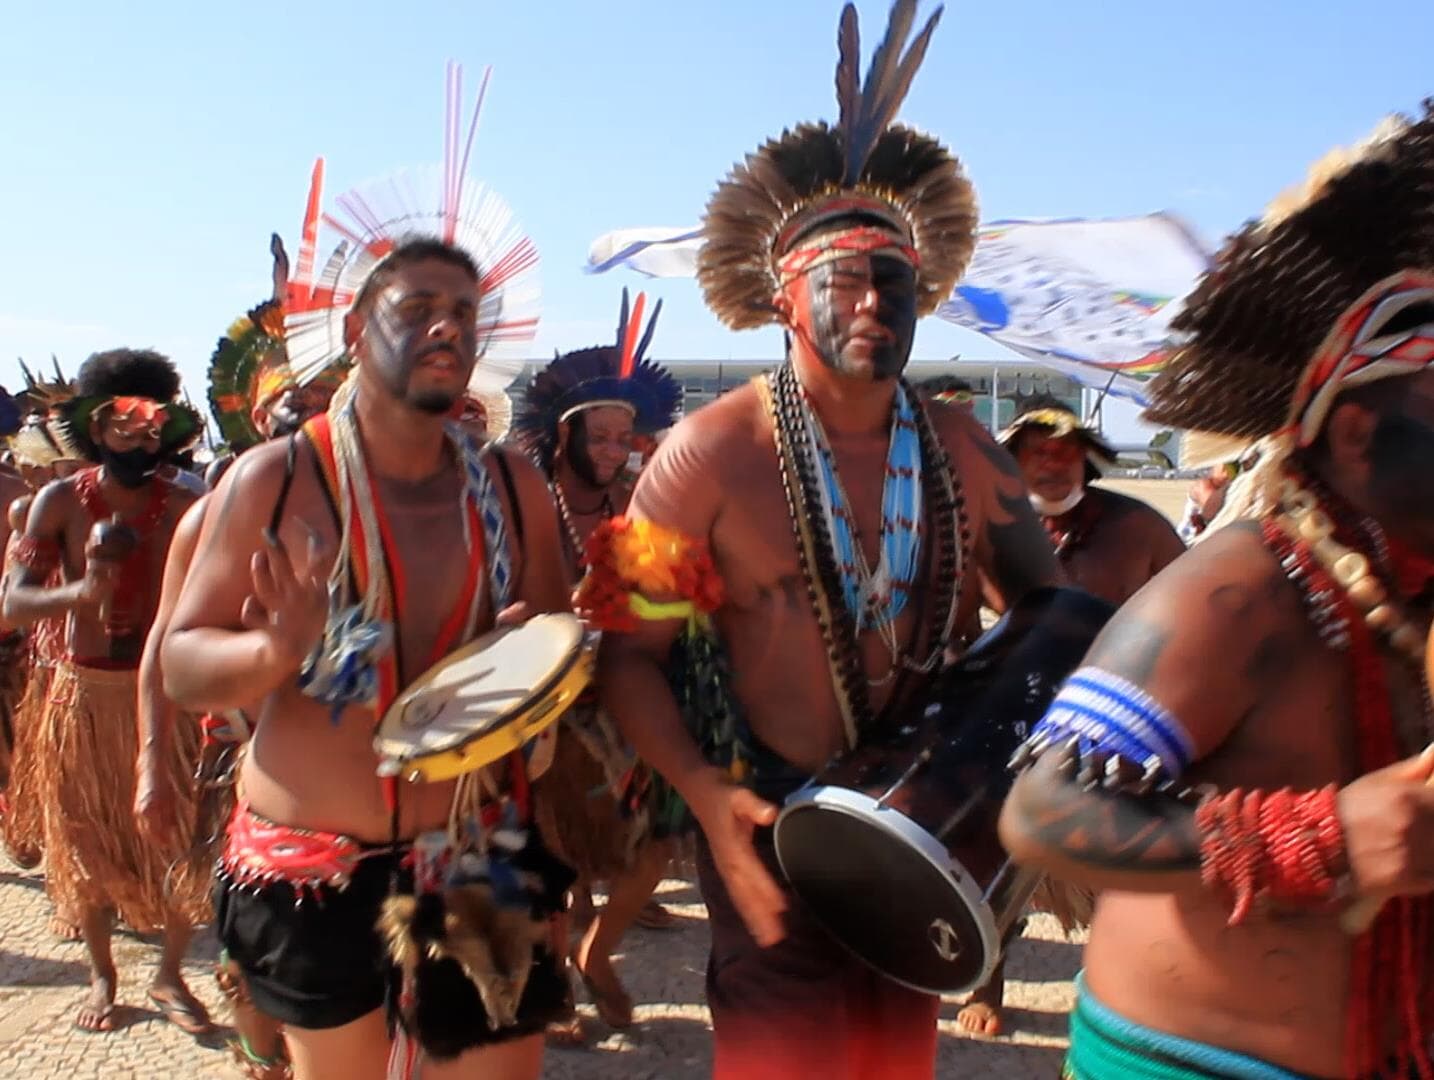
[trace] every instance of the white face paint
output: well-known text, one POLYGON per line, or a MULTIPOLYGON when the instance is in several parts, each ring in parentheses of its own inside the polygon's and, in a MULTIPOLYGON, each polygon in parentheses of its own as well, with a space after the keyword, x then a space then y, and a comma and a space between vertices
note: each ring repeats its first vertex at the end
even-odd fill
POLYGON ((1063 499, 1058 501, 1051 501, 1033 492, 1028 497, 1031 505, 1039 515, 1046 517, 1057 516, 1068 512, 1076 507, 1084 497, 1086 490, 1084 486, 1078 486, 1067 496, 1063 499))

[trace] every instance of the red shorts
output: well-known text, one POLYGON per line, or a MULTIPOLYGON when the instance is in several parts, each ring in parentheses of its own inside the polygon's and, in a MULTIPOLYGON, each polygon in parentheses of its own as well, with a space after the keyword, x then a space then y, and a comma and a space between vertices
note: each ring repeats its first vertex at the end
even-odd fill
MULTIPOLYGON (((785 919, 787 936, 777 945, 762 949, 751 937, 731 901, 702 840, 697 862, 701 889, 708 908, 712 939, 707 978, 707 995, 714 1028, 714 1080, 789 1080, 793 1077, 820 1077, 825 1080, 930 1080, 934 1073, 940 999, 893 983, 851 955, 806 914, 790 891, 785 919)), ((768 830, 758 830, 757 849, 778 882, 782 881, 768 830)))

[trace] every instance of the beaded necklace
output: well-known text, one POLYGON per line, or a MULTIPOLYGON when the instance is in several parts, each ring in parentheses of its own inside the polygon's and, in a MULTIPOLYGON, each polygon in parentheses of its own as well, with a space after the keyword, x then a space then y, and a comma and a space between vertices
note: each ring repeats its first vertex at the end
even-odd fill
MULTIPOLYGON (((137 542, 122 562, 105 627, 107 635, 113 638, 129 637, 141 633, 140 619, 149 591, 153 555, 149 543, 165 514, 169 491, 168 482, 156 477, 149 481, 149 498, 137 517, 124 519, 124 523, 134 531, 137 542)), ((96 523, 110 520, 115 514, 100 486, 100 467, 93 467, 77 473, 74 478, 75 492, 88 516, 96 523)))
MULTIPOLYGON (((790 363, 757 383, 772 425, 780 472, 805 583, 824 642, 849 747, 857 744, 861 731, 875 722, 859 645, 860 628, 847 604, 831 530, 812 526, 827 523, 821 507, 820 469, 805 415, 811 409, 790 363)), ((926 676, 937 669, 954 634, 961 582, 972 542, 963 497, 947 455, 933 431, 924 405, 903 386, 914 405, 912 417, 920 451, 920 473, 938 482, 927 485, 926 520, 932 523, 936 575, 926 630, 932 647, 921 662, 895 651, 891 675, 897 668, 926 676)), ((923 628, 916 627, 912 637, 918 641, 923 628)))
POLYGON ((898 385, 883 483, 879 561, 873 572, 861 546, 859 530, 823 425, 808 401, 803 412, 808 442, 815 448, 820 469, 819 499, 827 531, 834 541, 846 607, 862 630, 876 629, 886 637, 892 634, 895 621, 906 607, 917 570, 922 538, 923 487, 920 474, 920 447, 912 409, 905 389, 898 385))
MULTIPOLYGON (((1388 548, 1376 523, 1367 521, 1340 529, 1329 510, 1341 508, 1287 477, 1282 486, 1279 511, 1261 521, 1262 539, 1302 598, 1306 611, 1325 645, 1348 655, 1352 678, 1358 758, 1361 775, 1389 765, 1401 756, 1387 675, 1375 644, 1381 637, 1394 655, 1412 667, 1423 692, 1426 725, 1431 711, 1423 668, 1423 636, 1406 617, 1399 602, 1372 569, 1370 556, 1336 539, 1336 532, 1360 534, 1377 561, 1388 560, 1388 548)), ((1420 1006, 1424 993, 1421 970, 1434 930, 1434 901, 1424 897, 1398 897, 1385 904, 1370 930, 1355 938, 1346 1021, 1346 1075, 1370 1076, 1384 1064, 1381 1034, 1391 1017, 1400 1021, 1395 1053, 1399 1065, 1427 1078, 1434 1074, 1422 1028, 1420 1006)))
MULTIPOLYGON (((577 528, 572 512, 562 488, 561 482, 555 476, 549 485, 563 526, 567 543, 570 545, 575 568, 579 566, 583 559, 585 548, 584 542, 577 528)), ((604 519, 616 517, 616 510, 610 494, 605 492, 599 506, 599 511, 604 519)))

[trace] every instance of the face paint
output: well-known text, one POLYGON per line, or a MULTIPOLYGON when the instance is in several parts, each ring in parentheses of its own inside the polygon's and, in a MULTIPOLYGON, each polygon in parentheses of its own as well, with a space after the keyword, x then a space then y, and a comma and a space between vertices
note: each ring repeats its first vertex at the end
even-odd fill
POLYGON ((1052 438, 1037 430, 1027 429, 1019 435, 1014 455, 1028 489, 1051 505, 1058 504, 1084 489, 1086 466, 1085 449, 1075 437, 1052 438))
POLYGON ((375 373, 380 384, 394 397, 430 415, 446 414, 463 394, 477 358, 478 287, 461 268, 436 260, 400 267, 375 298, 363 325, 361 362, 375 373))
POLYGON ((100 449, 101 461, 107 475, 127 489, 136 489, 144 487, 154 475, 160 460, 160 455, 140 448, 117 452, 107 445, 101 444, 100 449))
POLYGON ((894 378, 903 371, 910 357, 916 322, 916 280, 913 268, 901 259, 881 255, 844 258, 819 265, 796 280, 795 291, 794 331, 808 341, 823 364, 835 371, 875 381, 894 378))

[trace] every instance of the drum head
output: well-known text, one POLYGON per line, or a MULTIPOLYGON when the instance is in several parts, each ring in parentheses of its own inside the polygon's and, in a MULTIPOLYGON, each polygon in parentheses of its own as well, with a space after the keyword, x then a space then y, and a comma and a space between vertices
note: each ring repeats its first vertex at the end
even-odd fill
POLYGON ((569 613, 539 615, 519 626, 500 629, 482 637, 440 661, 395 699, 380 723, 374 745, 379 757, 401 762, 453 750, 502 726, 539 698, 572 667, 581 654, 584 632, 581 621, 569 613))
POLYGON ((827 786, 802 789, 789 800, 777 823, 774 836, 780 866, 795 892, 832 936, 880 973, 912 988, 931 993, 962 993, 985 983, 993 971, 1001 949, 995 921, 977 885, 939 844, 900 812, 878 807, 872 798, 853 790, 827 786))

